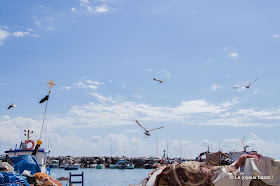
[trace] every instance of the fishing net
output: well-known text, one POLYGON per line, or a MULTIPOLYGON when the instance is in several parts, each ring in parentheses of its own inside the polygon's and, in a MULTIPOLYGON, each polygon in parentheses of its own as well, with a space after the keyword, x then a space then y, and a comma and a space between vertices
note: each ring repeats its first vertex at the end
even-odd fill
POLYGON ((35 174, 34 174, 37 186, 62 186, 62 184, 58 181, 44 173, 37 173, 35 174))
POLYGON ((165 185, 180 186, 215 186, 212 182, 212 178, 213 176, 214 178, 221 168, 221 167, 217 166, 213 166, 207 165, 204 163, 192 161, 188 161, 183 163, 177 164, 168 165, 157 178, 155 184, 161 186, 165 185))

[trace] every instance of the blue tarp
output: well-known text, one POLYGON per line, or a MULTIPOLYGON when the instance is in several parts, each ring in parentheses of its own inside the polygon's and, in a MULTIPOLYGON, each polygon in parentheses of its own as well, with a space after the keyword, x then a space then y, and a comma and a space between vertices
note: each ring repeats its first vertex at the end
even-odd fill
POLYGON ((11 186, 31 186, 26 182, 27 178, 23 176, 10 172, 0 172, 0 185, 11 186))
POLYGON ((41 171, 40 167, 36 159, 33 155, 26 155, 22 156, 19 156, 11 158, 14 160, 14 170, 19 172, 20 174, 25 170, 31 171, 31 175, 32 175, 38 172, 42 172, 41 171))

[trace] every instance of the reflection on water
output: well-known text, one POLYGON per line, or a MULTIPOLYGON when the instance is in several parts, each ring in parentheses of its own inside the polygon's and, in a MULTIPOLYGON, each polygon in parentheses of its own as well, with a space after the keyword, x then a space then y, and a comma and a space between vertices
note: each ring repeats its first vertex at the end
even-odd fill
MULTIPOLYGON (((79 168, 78 170, 74 170, 68 171, 63 169, 55 168, 51 168, 51 175, 56 179, 59 177, 69 177, 69 173, 77 174, 83 172, 84 172, 84 185, 87 186, 110 186, 127 186, 130 184, 137 184, 141 182, 144 178, 148 177, 148 174, 154 169, 124 169, 126 170, 120 169, 106 169, 84 168, 79 168)), ((65 181, 61 181, 61 183, 65 186, 67 182, 65 181)), ((81 177, 78 177, 74 179, 77 180, 81 179, 81 177)), ((77 186, 82 184, 76 184, 77 186)))

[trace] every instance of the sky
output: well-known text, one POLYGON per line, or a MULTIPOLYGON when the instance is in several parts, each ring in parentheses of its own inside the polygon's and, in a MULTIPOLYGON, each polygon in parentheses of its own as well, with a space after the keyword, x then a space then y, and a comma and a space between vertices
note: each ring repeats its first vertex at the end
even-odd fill
POLYGON ((13 148, 25 139, 23 130, 27 129, 35 131, 30 137, 35 141, 39 139, 46 103, 38 104, 48 93, 49 89, 47 82, 52 80, 57 84, 51 89, 42 136, 43 146, 51 150, 50 156, 68 155, 77 156, 119 156, 138 157, 163 156, 163 150, 168 150, 167 157, 195 158, 209 147, 210 151, 243 151, 242 138, 250 150, 257 150, 260 154, 280 160, 280 143, 279 132, 280 126, 279 79, 280 39, 279 10, 280 2, 275 0, 267 1, 257 0, 253 1, 187 0, 42 0, 33 1, 2 0, 0 6, 0 152, 13 148), (162 129, 151 131, 151 136, 146 139, 143 129, 136 124, 135 120, 139 121, 147 130, 164 126, 162 129), (7 110, 8 106, 13 103, 18 107, 7 110), (154 78, 166 81, 162 83, 152 80, 154 78), (249 88, 241 87, 253 82, 249 88))

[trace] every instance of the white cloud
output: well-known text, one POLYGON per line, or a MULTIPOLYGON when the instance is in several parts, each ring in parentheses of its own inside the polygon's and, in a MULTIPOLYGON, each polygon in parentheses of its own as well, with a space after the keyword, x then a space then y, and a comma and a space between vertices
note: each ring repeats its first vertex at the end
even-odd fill
MULTIPOLYGON (((7 85, 4 83, 0 83, 0 87, 1 86, 7 85)), ((0 46, 1 46, 1 45, 0 44, 0 46)))
POLYGON ((90 1, 86 0, 80 0, 80 7, 76 8, 73 7, 71 10, 76 13, 79 14, 79 13, 86 14, 86 15, 89 14, 94 13, 92 12, 99 13, 105 13, 110 11, 110 9, 108 5, 104 4, 103 4, 99 6, 95 6, 94 9, 94 11, 91 5, 90 1))
POLYGON ((146 69, 146 71, 153 72, 152 69, 146 69))
POLYGON ((69 113, 75 120, 80 121, 80 126, 86 126, 90 125, 92 126, 119 125, 123 125, 132 124, 133 122, 130 118, 137 118, 141 117, 145 121, 162 122, 162 121, 179 123, 189 125, 193 125, 194 123, 198 125, 229 125, 233 122, 223 124, 216 120, 215 123, 212 119, 217 117, 223 119, 222 114, 225 114, 228 109, 233 105, 237 103, 236 99, 219 104, 211 104, 203 100, 195 100, 186 102, 182 102, 179 106, 175 107, 159 107, 150 105, 142 104, 138 104, 134 102, 128 102, 123 100, 123 98, 119 98, 105 97, 100 94, 96 93, 89 94, 96 97, 101 104, 95 103, 89 103, 83 106, 73 106, 69 113), (203 117, 208 120, 213 122, 205 123, 198 118, 203 117), (185 123, 187 119, 189 122, 185 123))
POLYGON ((1 26, 7 30, 10 30, 8 29, 10 28, 5 25, 1 26))
POLYGON ((125 84, 124 82, 121 86, 123 87, 121 88, 126 88, 127 86, 126 82, 125 84))
MULTIPOLYGON (((51 151, 52 156, 66 155, 85 156, 110 156, 111 154, 111 146, 113 151, 113 156, 120 156, 124 155, 130 157, 151 156, 155 156, 156 154, 154 138, 149 138, 144 140, 144 133, 142 138, 129 137, 121 133, 116 134, 112 133, 105 135, 93 135, 90 137, 83 136, 77 131, 69 129, 69 124, 74 122, 71 120, 67 120, 62 118, 48 117, 47 123, 45 123, 48 128, 47 137, 43 135, 43 147, 49 146, 51 151), (44 140, 49 138, 49 144, 44 140)), ((236 150, 237 151, 243 151, 241 140, 238 135, 234 138, 227 138, 221 141, 212 141, 203 137, 200 141, 174 139, 167 141, 159 137, 158 144, 158 156, 161 157, 165 148, 166 151, 166 144, 168 143, 169 152, 167 157, 180 157, 180 144, 181 142, 182 156, 185 158, 190 158, 190 148, 191 150, 191 158, 195 158, 202 152, 206 151, 208 145, 212 151, 218 151, 219 147, 225 152, 236 150)), ((37 121, 29 118, 11 118, 5 114, 4 116, 0 117, 0 151, 3 152, 8 149, 13 148, 15 144, 19 144, 21 140, 26 138, 23 134, 23 129, 29 129, 35 132, 31 135, 31 139, 36 141, 39 136, 41 124, 41 120, 37 121)), ((252 132, 244 143, 249 146, 248 150, 257 150, 260 154, 269 156, 280 160, 280 144, 268 141, 264 141, 254 134, 252 132)), ((131 134, 132 133, 142 133, 142 131, 137 129, 124 130, 123 133, 131 134)))
POLYGON ((5 41, 10 35, 10 33, 8 31, 4 30, 3 31, 0 27, 0 46, 4 43, 4 39, 5 41))
POLYGON ((139 133, 143 132, 138 129, 131 129, 129 130, 125 130, 122 132, 127 133, 139 133))
POLYGON ((214 84, 211 86, 212 91, 213 90, 215 90, 223 88, 223 86, 222 85, 214 84))
POLYGON ((89 84, 100 85, 104 85, 104 83, 102 82, 95 81, 89 80, 85 80, 85 82, 89 84))
POLYGON ((101 103, 108 102, 116 102, 110 97, 105 97, 100 94, 99 94, 95 92, 93 93, 91 93, 89 94, 97 98, 99 102, 103 102, 101 103))
POLYGON ((82 13, 85 14, 92 13, 93 11, 91 5, 90 7, 90 2, 87 0, 80 0, 80 6, 79 10, 74 9, 76 10, 74 11, 73 11, 73 7, 72 10, 73 12, 82 13))
POLYGON ((48 31, 53 31, 55 29, 51 26, 53 25, 49 25, 46 29, 48 31))
POLYGON ((17 31, 19 32, 14 32, 13 35, 15 37, 25 37, 23 36, 30 34, 27 32, 17 31))
POLYGON ((80 0, 81 3, 89 3, 89 1, 87 0, 80 0))
POLYGON ((85 88, 96 89, 98 89, 98 87, 94 85, 88 85, 81 88, 85 88))
POLYGON ((109 11, 111 9, 105 4, 104 4, 100 6, 96 6, 95 9, 95 13, 105 13, 109 11))
POLYGON ((138 98, 138 99, 143 98, 138 94, 133 94, 133 97, 138 98))
POLYGON ((229 55, 230 58, 237 58, 238 56, 238 54, 234 52, 231 52, 229 55))
POLYGON ((31 35, 30 34, 29 32, 18 31, 14 32, 9 32, 6 30, 4 30, 0 28, 0 46, 4 44, 4 41, 10 37, 23 37, 27 35, 31 35))
POLYGON ((273 37, 278 38, 280 38, 280 35, 278 34, 274 34, 273 37))
POLYGON ((104 85, 104 83, 102 82, 88 80, 84 80, 73 84, 75 87, 80 88, 85 88, 94 89, 98 89, 99 84, 100 85, 104 85))
POLYGON ((238 103, 239 103, 238 98, 239 97, 235 97, 233 98, 229 101, 225 101, 224 103, 221 103, 221 106, 226 108, 234 105, 238 103))
POLYGON ((87 11, 90 13, 92 13, 93 9, 92 11, 92 7, 88 6, 87 7, 87 11))
POLYGON ((41 25, 40 21, 37 20, 33 22, 38 26, 42 26, 41 25))
POLYGON ((254 90, 253 94, 256 95, 259 91, 259 89, 255 89, 257 90, 254 90))
MULTIPOLYGON (((94 154, 98 156, 110 156, 112 145, 113 156, 120 156, 124 155, 130 157, 137 157, 144 156, 146 157, 155 156, 158 151, 158 157, 161 157, 165 148, 166 151, 166 145, 168 141, 168 154, 165 156, 172 157, 180 157, 182 152, 182 156, 184 158, 195 158, 202 152, 207 151, 208 147, 214 152, 216 152, 221 149, 223 152, 236 151, 242 151, 243 147, 239 138, 232 138, 226 139, 220 142, 203 139, 201 141, 183 140, 174 140, 166 141, 161 139, 158 143, 158 150, 156 153, 155 145, 151 138, 146 140, 133 137, 128 137, 122 133, 120 134, 109 134, 105 136, 94 136, 88 139, 85 139, 72 134, 72 136, 68 135, 64 137, 57 135, 52 135, 52 139, 56 139, 55 143, 51 144, 56 155, 63 155, 68 154, 73 155, 73 151, 77 155, 81 156, 94 154), (67 143, 70 139, 72 141, 71 145, 67 143), (180 142, 182 150, 180 152, 180 142), (63 149, 59 148, 63 145, 63 149), (189 153, 191 148, 191 154, 189 153)), ((244 143, 250 147, 246 150, 257 150, 260 154, 272 157, 276 159, 280 159, 279 152, 280 154, 280 144, 263 140, 259 138, 254 134, 251 133, 249 138, 244 143)))
POLYGON ((70 87, 68 86, 66 87, 62 87, 61 89, 69 90, 73 88, 74 87, 70 87))
POLYGON ((273 108, 275 109, 264 110, 258 111, 253 110, 255 109, 241 109, 239 110, 234 114, 239 115, 243 115, 244 117, 248 117, 249 119, 249 117, 262 119, 275 120, 279 120, 280 118, 280 111, 279 107, 278 109, 273 108))

